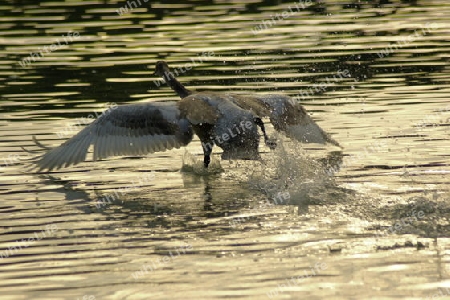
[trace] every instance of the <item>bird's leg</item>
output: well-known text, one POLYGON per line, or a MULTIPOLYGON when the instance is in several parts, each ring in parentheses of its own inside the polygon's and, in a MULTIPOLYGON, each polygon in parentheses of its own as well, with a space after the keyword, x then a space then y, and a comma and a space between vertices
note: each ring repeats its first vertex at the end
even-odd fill
POLYGON ((212 151, 213 143, 214 142, 209 142, 211 143, 201 143, 203 144, 204 160, 204 167, 207 168, 208 168, 209 165, 211 160, 210 157, 212 151))
POLYGON ((277 145, 275 141, 270 139, 269 138, 266 133, 263 121, 259 118, 257 116, 254 120, 255 124, 260 127, 264 136, 265 143, 271 150, 275 149, 277 145))
POLYGON ((213 137, 214 137, 213 130, 214 126, 210 124, 206 123, 202 123, 204 124, 199 124, 194 126, 193 128, 195 133, 197 134, 200 139, 204 154, 204 168, 208 168, 209 165, 211 160, 210 157, 213 147, 215 143, 213 137))
POLYGON ((268 137, 265 130, 264 124, 260 118, 254 118, 254 121, 256 125, 260 127, 263 133, 266 144, 268 140, 268 137))

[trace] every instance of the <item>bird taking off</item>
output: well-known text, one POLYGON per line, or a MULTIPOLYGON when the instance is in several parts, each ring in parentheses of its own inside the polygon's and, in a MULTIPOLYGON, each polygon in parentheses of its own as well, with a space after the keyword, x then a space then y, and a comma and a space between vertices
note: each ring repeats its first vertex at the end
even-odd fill
POLYGON ((258 127, 260 127, 267 145, 272 148, 277 145, 267 137, 262 118, 268 117, 275 130, 282 132, 291 139, 306 143, 330 143, 338 146, 340 145, 318 126, 310 117, 302 106, 291 98, 283 94, 250 95, 227 93, 193 92, 184 87, 174 76, 166 62, 160 61, 156 63, 155 74, 162 77, 171 88, 180 96, 181 100, 171 103, 160 103, 156 102, 140 104, 122 105, 101 116, 74 136, 59 146, 48 151, 35 162, 38 171, 52 170, 77 164, 86 160, 89 147, 93 144, 93 161, 99 160, 110 156, 133 155, 141 155, 173 149, 188 145, 191 141, 194 133, 200 138, 204 154, 204 167, 208 167, 212 150, 215 145, 223 149, 222 159, 259 159, 259 140, 258 127))

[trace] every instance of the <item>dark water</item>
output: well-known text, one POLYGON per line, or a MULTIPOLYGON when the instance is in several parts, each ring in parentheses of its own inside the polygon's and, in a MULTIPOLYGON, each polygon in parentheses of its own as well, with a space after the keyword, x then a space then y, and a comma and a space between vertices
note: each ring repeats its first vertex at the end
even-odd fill
POLYGON ((450 298, 449 230, 450 168, 448 162, 450 150, 449 24, 450 4, 445 1, 234 1, 145 2, 89 1, 11 1, 0 2, 0 85, 1 177, 0 294, 3 299, 214 299, 218 298, 259 299, 273 298, 286 299, 419 299, 433 296, 450 298), (34 134, 44 145, 55 146, 78 131, 89 120, 115 104, 178 100, 177 96, 152 74, 155 61, 166 60, 179 72, 179 79, 191 89, 251 93, 279 92, 298 98, 315 120, 345 148, 299 145, 277 135, 280 147, 274 151, 261 146, 264 162, 220 161, 217 149, 211 174, 200 174, 201 147, 198 138, 185 149, 152 154, 144 158, 116 157, 95 163, 89 162, 46 174, 27 172, 27 161, 34 156, 21 149, 38 150, 31 139, 34 134), (111 203, 98 201, 115 198, 111 203))

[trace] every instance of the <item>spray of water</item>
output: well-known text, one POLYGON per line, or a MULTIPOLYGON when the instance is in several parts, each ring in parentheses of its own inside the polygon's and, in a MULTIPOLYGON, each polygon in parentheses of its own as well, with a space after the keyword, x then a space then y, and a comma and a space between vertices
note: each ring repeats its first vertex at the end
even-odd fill
POLYGON ((301 146, 301 144, 294 142, 284 142, 280 141, 275 151, 264 156, 262 163, 254 163, 251 169, 248 169, 250 186, 263 192, 276 204, 303 205, 334 202, 336 199, 336 194, 339 190, 335 182, 334 177, 329 175, 328 169, 330 160, 320 160, 312 158, 301 146), (288 199, 287 201, 277 201, 281 195, 286 195, 281 198, 288 199))
POLYGON ((203 155, 201 159, 197 159, 194 155, 190 153, 186 150, 183 156, 182 162, 183 164, 181 170, 183 172, 189 173, 193 173, 197 175, 208 175, 220 173, 224 171, 219 161, 215 156, 211 156, 211 161, 208 167, 209 168, 205 168, 203 162, 203 155))

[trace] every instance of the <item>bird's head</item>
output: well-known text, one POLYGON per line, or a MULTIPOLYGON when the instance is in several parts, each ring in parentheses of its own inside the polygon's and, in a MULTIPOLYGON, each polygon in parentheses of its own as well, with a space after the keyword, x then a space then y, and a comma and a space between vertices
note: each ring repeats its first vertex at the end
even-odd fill
POLYGON ((166 74, 170 74, 170 69, 168 65, 165 61, 157 61, 155 67, 155 71, 153 75, 158 76, 162 76, 166 74))

